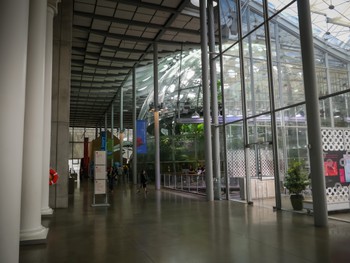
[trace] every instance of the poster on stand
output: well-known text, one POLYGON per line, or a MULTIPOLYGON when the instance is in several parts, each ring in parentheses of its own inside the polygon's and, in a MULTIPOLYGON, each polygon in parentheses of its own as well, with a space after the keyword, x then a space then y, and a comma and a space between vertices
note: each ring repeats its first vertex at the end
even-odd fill
POLYGON ((95 185, 94 183, 95 190, 95 194, 105 194, 106 192, 106 180, 95 180, 95 185))
POLYGON ((96 164, 95 169, 95 179, 106 179, 106 167, 104 165, 98 166, 96 164))
POLYGON ((106 165, 106 152, 104 151, 95 151, 95 165, 106 165))

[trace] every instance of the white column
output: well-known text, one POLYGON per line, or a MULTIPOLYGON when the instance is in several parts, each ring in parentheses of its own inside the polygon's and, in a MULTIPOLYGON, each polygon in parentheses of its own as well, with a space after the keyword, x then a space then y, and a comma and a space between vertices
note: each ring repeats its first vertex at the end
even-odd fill
POLYGON ((22 188, 21 224, 20 237, 21 242, 33 242, 38 243, 46 240, 48 229, 41 226, 41 198, 42 194, 43 140, 44 101, 45 57, 46 27, 46 19, 47 5, 46 1, 38 0, 30 0, 29 24, 28 51, 26 88, 25 109, 23 155, 22 188))
POLYGON ((44 113, 43 146, 43 155, 42 162, 43 160, 42 171, 42 192, 41 215, 53 215, 53 209, 49 207, 49 180, 50 158, 51 129, 51 120, 52 88, 52 72, 53 40, 53 22, 54 16, 57 11, 56 4, 56 0, 48 1, 47 9, 46 35, 45 76, 44 99, 44 113))
POLYGON ((19 261, 19 243, 20 221, 22 166, 23 133, 24 129, 25 85, 26 79, 27 42, 28 32, 29 0, 13 0, 11 1, 0 1, 0 55, 2 63, 0 65, 0 121, 1 125, 0 132, 0 143, 2 151, 0 162, 1 172, 0 195, 0 252, 1 262, 16 263, 19 261))

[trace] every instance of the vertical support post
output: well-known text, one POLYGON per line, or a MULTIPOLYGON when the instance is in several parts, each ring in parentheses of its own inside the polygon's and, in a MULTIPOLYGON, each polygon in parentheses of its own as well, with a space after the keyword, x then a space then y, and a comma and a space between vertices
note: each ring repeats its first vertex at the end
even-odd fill
POLYGON ((209 61, 208 56, 208 51, 207 47, 208 43, 207 28, 206 2, 207 0, 200 0, 200 12, 201 52, 202 76, 203 98, 203 107, 205 138, 205 165, 206 185, 207 201, 214 201, 213 186, 213 177, 212 156, 211 133, 210 107, 210 92, 208 80, 209 77, 208 70, 209 61))
POLYGON ((154 49, 153 56, 154 86, 154 125, 155 147, 155 186, 156 190, 160 190, 160 145, 159 141, 160 137, 159 130, 159 124, 158 93, 158 45, 159 44, 155 43, 153 45, 154 49))
POLYGON ((120 90, 120 131, 119 135, 120 145, 120 165, 123 166, 123 146, 124 134, 123 117, 123 109, 124 105, 123 98, 123 87, 121 87, 120 90))
POLYGON ((214 20, 214 13, 213 0, 208 0, 208 22, 209 48, 210 70, 210 80, 211 94, 212 126, 212 138, 213 160, 213 176, 216 183, 214 187, 216 188, 214 192, 215 194, 214 198, 217 200, 221 200, 221 181, 220 158, 220 154, 219 125, 218 99, 217 88, 217 84, 215 52, 215 43, 214 20))
POLYGON ((133 117, 132 115, 133 121, 133 155, 132 166, 133 180, 133 184, 137 184, 137 126, 136 122, 137 116, 136 94, 136 67, 134 67, 132 73, 132 82, 133 102, 133 117))
MULTIPOLYGON (((243 41, 240 41, 239 42, 239 55, 240 67, 241 75, 240 73, 241 85, 242 89, 241 90, 242 105, 243 125, 244 148, 245 156, 246 183, 245 184, 245 194, 247 203, 251 203, 251 196, 250 167, 250 159, 249 154, 250 150, 249 145, 248 131, 247 125, 248 127, 247 118, 246 93, 245 77, 244 62, 244 50, 243 41)), ((241 0, 237 0, 237 7, 238 37, 241 40, 242 40, 243 36, 242 31, 242 23, 241 4, 241 0)))
POLYGON ((299 26, 302 57, 305 95, 307 116, 307 122, 309 145, 309 150, 311 174, 312 191, 314 215, 314 222, 315 226, 326 227, 328 223, 325 187, 325 181, 323 167, 322 142, 320 124, 319 109, 318 92, 316 82, 315 66, 314 61, 314 53, 312 29, 310 10, 310 4, 309 0, 298 0, 297 2, 299 19, 299 26))
MULTIPOLYGON (((220 64, 220 74, 221 88, 220 86, 222 98, 221 104, 222 108, 223 124, 223 143, 223 153, 224 151, 223 158, 224 168, 225 180, 226 194, 225 192, 226 197, 226 201, 230 199, 230 178, 228 173, 227 154, 227 144, 226 123, 226 119, 225 100, 224 79, 224 68, 223 61, 222 40, 222 35, 220 19, 218 19, 219 42, 219 50, 220 56, 219 54, 220 64)), ((219 3, 217 10, 217 17, 220 17, 220 11, 221 7, 219 3)))
MULTIPOLYGON (((265 32, 266 53, 267 59, 268 80, 269 90, 269 96, 271 116, 272 145, 273 153, 274 179, 276 202, 276 208, 280 210, 282 205, 281 202, 280 182, 279 173, 278 149, 277 146, 277 131, 276 122, 275 105, 274 94, 273 77, 272 73, 273 71, 270 36, 270 31, 268 17, 268 4, 266 0, 264 2, 264 10, 265 32)), ((261 158, 259 157, 259 158, 261 162, 261 158)))
MULTIPOLYGON (((327 53, 325 53, 325 58, 326 74, 327 88, 328 94, 330 94, 332 93, 331 88, 330 69, 329 64, 329 54, 327 53)), ((330 116, 331 123, 331 127, 333 128, 335 127, 334 114, 335 109, 332 98, 329 98, 330 116)))
POLYGON ((112 146, 111 163, 111 168, 113 167, 114 163, 114 101, 113 99, 111 106, 111 134, 112 146))

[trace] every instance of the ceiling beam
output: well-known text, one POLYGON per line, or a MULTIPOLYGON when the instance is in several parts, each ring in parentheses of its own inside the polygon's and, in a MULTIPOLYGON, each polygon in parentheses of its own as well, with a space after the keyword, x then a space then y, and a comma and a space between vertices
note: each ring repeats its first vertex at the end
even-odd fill
POLYGON ((145 28, 151 28, 161 30, 167 30, 176 32, 187 33, 192 35, 196 35, 200 36, 200 34, 199 30, 195 30, 182 28, 178 28, 169 26, 164 26, 159 24, 147 23, 142 22, 133 20, 123 19, 115 17, 99 15, 91 13, 75 11, 74 15, 91 18, 91 19, 95 19, 103 21, 107 21, 112 23, 123 24, 130 26, 137 26, 145 28))
MULTIPOLYGON (((102 30, 95 29, 91 29, 90 27, 79 26, 77 25, 73 25, 73 28, 86 32, 94 34, 105 37, 107 37, 120 40, 125 40, 137 43, 141 43, 152 44, 155 42, 166 45, 179 45, 181 46, 182 44, 193 45, 197 47, 199 47, 200 43, 200 38, 198 42, 194 42, 184 41, 182 42, 178 41, 162 40, 158 36, 156 39, 140 37, 135 36, 127 35, 112 33, 102 30)), ((162 31, 161 29, 161 32, 165 32, 164 30, 162 31)), ((158 35, 159 36, 159 32, 158 35)))

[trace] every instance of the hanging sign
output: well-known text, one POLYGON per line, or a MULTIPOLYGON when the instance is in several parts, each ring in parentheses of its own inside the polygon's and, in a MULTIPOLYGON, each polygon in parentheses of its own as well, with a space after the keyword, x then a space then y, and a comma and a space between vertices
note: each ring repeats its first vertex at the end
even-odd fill
POLYGON ((137 153, 143 154, 147 153, 147 145, 146 140, 147 128, 147 124, 146 120, 137 120, 137 136, 136 140, 137 148, 137 153))

